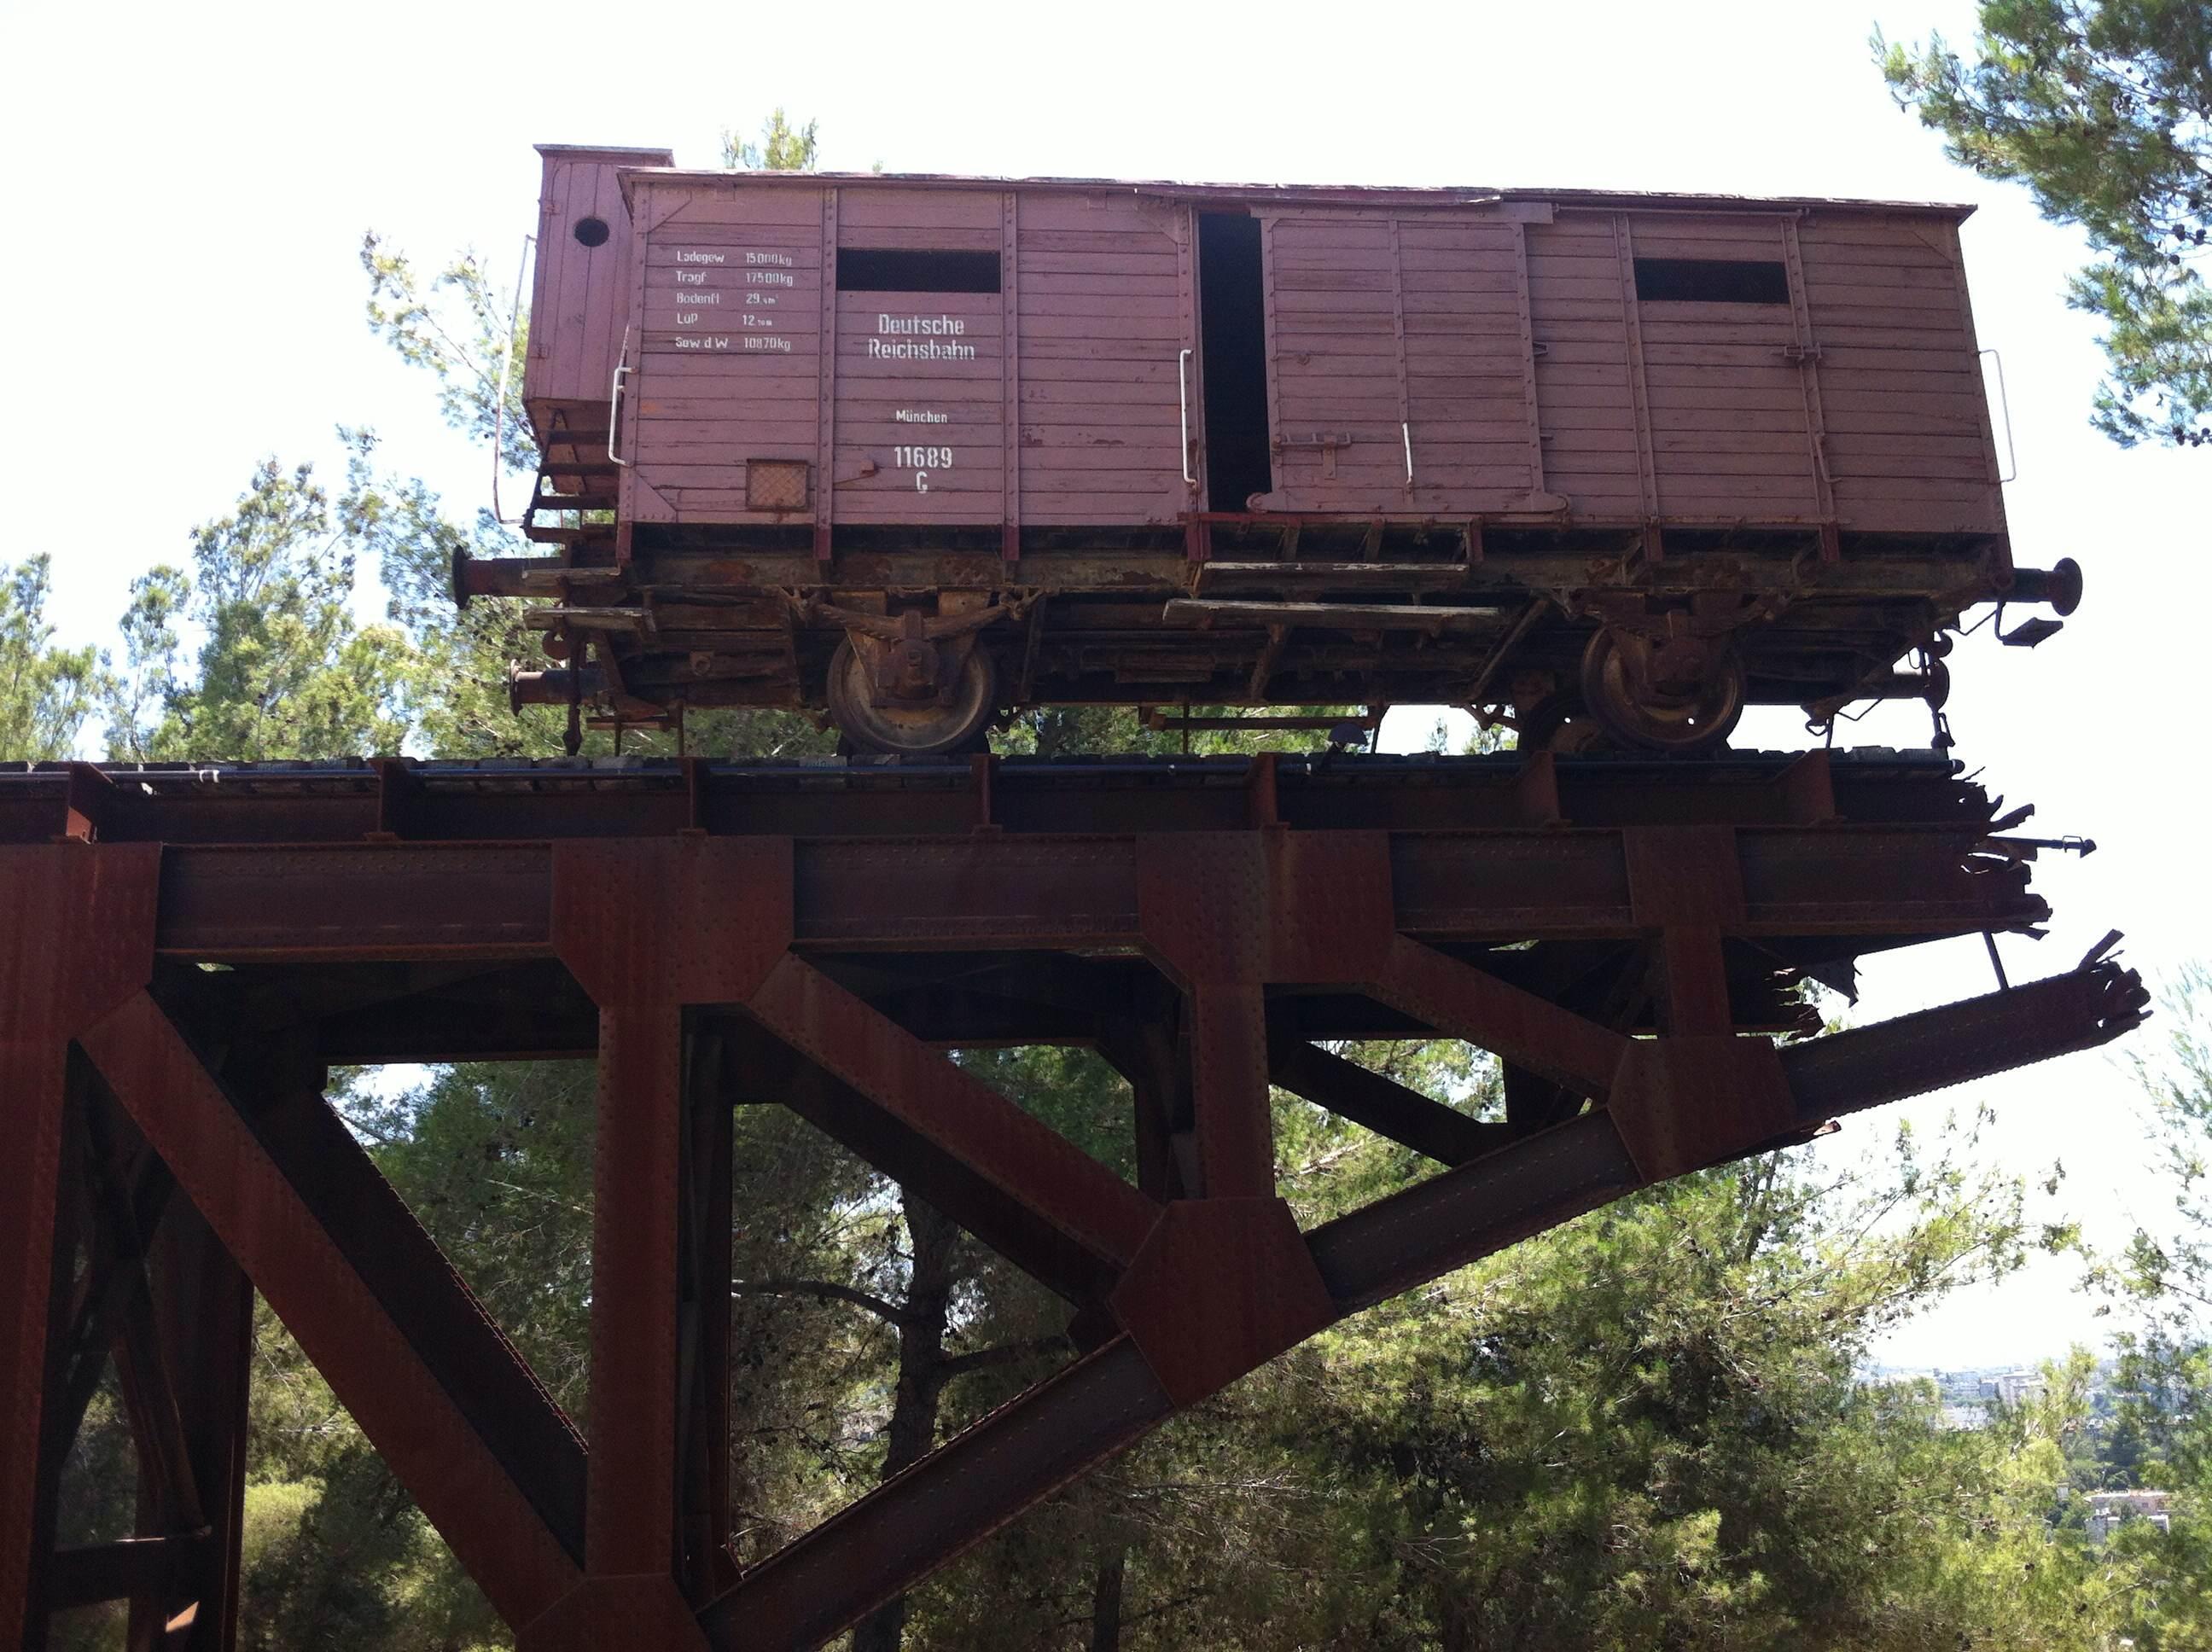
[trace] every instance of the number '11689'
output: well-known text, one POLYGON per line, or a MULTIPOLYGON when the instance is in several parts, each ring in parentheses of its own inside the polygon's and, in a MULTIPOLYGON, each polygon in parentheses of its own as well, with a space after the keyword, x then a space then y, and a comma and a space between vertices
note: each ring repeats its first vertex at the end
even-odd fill
POLYGON ((902 446, 894 447, 894 465, 938 468, 952 468, 954 462, 953 450, 948 446, 902 446))

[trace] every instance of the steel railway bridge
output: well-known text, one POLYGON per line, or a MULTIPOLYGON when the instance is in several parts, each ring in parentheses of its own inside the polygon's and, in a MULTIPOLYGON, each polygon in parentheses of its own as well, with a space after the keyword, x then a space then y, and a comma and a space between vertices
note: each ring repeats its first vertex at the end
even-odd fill
POLYGON ((1345 1315, 1656 1181, 1818 1133, 1837 1115, 2107 1042, 2145 1014, 2140 981, 2109 959, 1920 1014, 1809 1039, 1799 981, 1846 981, 1857 957, 1950 937, 2033 931, 2047 913, 2027 884, 2039 845, 1949 761, 1923 753, 1822 753, 1660 762, 1605 756, 714 763, 633 761, 0 770, 0 1637, 40 1647, 52 1613, 126 1600, 131 1648, 229 1649, 234 1638, 252 1294, 266 1298, 530 1652, 598 1647, 794 1649, 816 1645, 1170 1416, 1345 1315), (1066 1299, 1070 1356, 1055 1373, 781 1552, 741 1571, 726 1552, 732 1106, 785 1105, 937 1206, 1066 1299), (322 1097, 331 1065, 538 1057, 598 1062, 589 1437, 562 1413, 322 1097), (1125 1181, 945 1059, 945 1048, 988 1042, 1092 1044, 1129 1079, 1139 1175, 1125 1181), (1427 1181, 1304 1232, 1274 1187, 1271 1083, 1437 1160, 1427 1181), (138 1450, 136 1534, 56 1549, 60 1468, 111 1358, 138 1450), (1323 1040, 1444 1037, 1480 1045, 1504 1065, 1504 1117, 1482 1121, 1330 1054, 1323 1040))

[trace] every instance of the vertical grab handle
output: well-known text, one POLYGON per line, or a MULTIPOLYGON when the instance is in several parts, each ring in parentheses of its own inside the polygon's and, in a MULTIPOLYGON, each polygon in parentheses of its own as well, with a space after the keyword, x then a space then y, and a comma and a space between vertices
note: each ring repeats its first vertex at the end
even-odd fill
POLYGON ((619 430, 619 414, 623 391, 629 368, 627 360, 629 331, 626 326, 620 355, 611 382, 610 400, 610 426, 607 440, 607 458, 616 465, 630 468, 630 461, 621 458, 615 449, 619 430))
POLYGON ((1978 351, 1979 355, 1991 359, 1995 363, 2000 409, 2003 415, 2007 462, 2007 472, 1997 478, 2000 483, 2008 483, 2016 479, 2018 474, 2016 453, 2014 449, 2013 423, 2009 411, 2008 390, 2000 352, 1996 349, 1985 347, 1978 351))
POLYGON ((1182 443, 1182 479, 1188 485, 1195 485, 1197 479, 1191 469, 1191 446, 1189 429, 1187 367, 1194 351, 1187 347, 1178 353, 1178 384, 1182 443))
POLYGON ((1414 478, 1413 459, 1410 440, 1410 423, 1401 422, 1401 434, 1403 440, 1406 471, 1406 484, 1409 489, 1413 485, 1414 478))

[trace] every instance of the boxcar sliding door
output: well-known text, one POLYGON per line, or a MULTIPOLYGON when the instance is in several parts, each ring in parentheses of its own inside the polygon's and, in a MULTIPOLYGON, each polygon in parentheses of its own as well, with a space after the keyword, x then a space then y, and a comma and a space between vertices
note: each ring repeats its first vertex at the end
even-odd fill
POLYGON ((1191 213, 1179 202, 1128 191, 1091 192, 1040 189, 1018 191, 1013 199, 1018 293, 1018 521, 1039 528, 1172 525, 1194 507, 1199 386, 1191 213))
POLYGON ((1259 503, 1273 511, 1466 515, 1527 508, 1542 476, 1533 415, 1521 222, 1502 212, 1446 209, 1390 214, 1322 210, 1280 212, 1262 219, 1271 382, 1274 488, 1259 503))
POLYGON ((1807 524, 1826 519, 1832 510, 1812 413, 1818 398, 1818 352, 1802 321, 1803 301, 1792 270, 1795 220, 1779 216, 1634 213, 1614 219, 1633 307, 1626 331, 1632 370, 1640 368, 1657 515, 1670 522, 1807 524))

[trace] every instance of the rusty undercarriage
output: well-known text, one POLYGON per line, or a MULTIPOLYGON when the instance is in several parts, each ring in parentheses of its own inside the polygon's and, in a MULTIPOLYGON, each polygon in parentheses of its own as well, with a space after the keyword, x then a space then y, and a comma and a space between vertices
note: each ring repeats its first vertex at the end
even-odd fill
MULTIPOLYGON (((1999 539, 1963 536, 1945 545, 1789 527, 1684 530, 1244 517, 1194 519, 1186 529, 1103 536, 1046 532, 1008 558, 998 531, 840 535, 831 555, 817 556, 809 531, 636 527, 621 559, 614 525, 566 507, 592 495, 540 491, 526 525, 558 550, 539 558, 453 559, 455 597, 520 596, 554 664, 512 671, 514 703, 569 706, 574 738, 583 727, 674 727, 689 708, 770 707, 825 709, 854 750, 928 756, 981 750, 988 731, 1017 709, 1040 702, 1189 708, 1456 705, 1549 750, 1697 752, 1722 746, 1747 705, 1796 705, 1818 727, 1854 701, 1913 698, 1940 713, 1950 685, 1943 659, 1970 609, 1991 603, 2040 605, 2069 615, 2082 594, 2079 566, 2013 570, 1999 539)), ((2002 634, 2021 647, 2042 642, 2059 622, 2036 616, 2002 634)), ((590 483, 549 465, 540 489, 590 483)), ((588 467, 583 440, 565 464, 588 467)))

